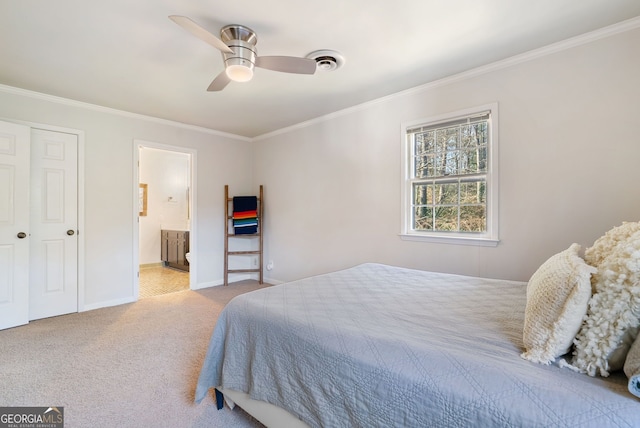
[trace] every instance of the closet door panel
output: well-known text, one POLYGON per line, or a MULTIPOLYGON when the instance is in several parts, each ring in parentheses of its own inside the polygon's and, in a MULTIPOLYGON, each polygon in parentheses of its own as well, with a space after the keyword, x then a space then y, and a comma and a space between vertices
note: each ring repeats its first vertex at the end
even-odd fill
POLYGON ((30 127, 0 121, 0 330, 28 323, 29 295, 29 242, 30 238, 29 221, 29 182, 30 160, 30 127))
POLYGON ((32 232, 30 252, 31 277, 30 286, 30 320, 76 312, 78 308, 78 285, 77 268, 78 248, 77 233, 78 211, 78 197, 77 156, 78 140, 76 135, 59 132, 34 129, 32 133, 31 164, 31 222, 32 232))

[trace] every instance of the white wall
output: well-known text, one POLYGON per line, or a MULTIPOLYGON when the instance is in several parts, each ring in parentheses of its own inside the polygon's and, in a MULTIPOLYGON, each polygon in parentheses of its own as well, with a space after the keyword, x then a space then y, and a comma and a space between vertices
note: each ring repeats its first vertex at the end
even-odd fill
POLYGON ((197 286, 220 285, 223 274, 223 184, 230 184, 232 195, 255 194, 258 183, 265 185, 265 259, 274 261, 274 270, 266 274, 272 280, 285 281, 369 261, 433 270, 492 277, 526 280, 545 259, 575 242, 588 246, 608 229, 626 220, 640 220, 639 169, 640 65, 640 30, 637 29, 520 64, 444 84, 428 86, 371 103, 291 130, 250 142, 219 133, 205 131, 37 97, 15 90, 0 90, 0 117, 81 130, 85 132, 85 231, 85 292, 81 307, 87 309, 134 300, 134 220, 134 191, 133 156, 135 139, 197 150, 197 286), (402 241, 398 236, 400 229, 400 123, 497 101, 500 109, 500 243, 496 249, 402 241))
POLYGON ((525 281, 546 258, 576 242, 587 248, 600 235, 623 221, 640 221, 640 167, 640 54, 640 30, 636 29, 515 65, 410 91, 279 133, 259 139, 254 152, 255 182, 265 185, 266 260, 274 260, 274 270, 266 276, 284 281, 371 261, 430 270, 525 281), (500 181, 500 244, 495 248, 404 241, 400 239, 400 177, 401 123, 494 102, 499 103, 500 181))
POLYGON ((182 230, 189 230, 188 191, 190 184, 190 158, 188 154, 156 149, 143 146, 140 150, 139 163, 140 167, 139 174, 140 182, 147 184, 147 215, 139 218, 139 264, 145 264, 161 263, 161 229, 182 230))
POLYGON ((239 191, 252 191, 251 158, 252 143, 219 133, 205 132, 164 122, 146 120, 133 116, 125 116, 91 108, 56 102, 6 90, 0 92, 0 118, 28 121, 85 131, 85 230, 80 231, 85 240, 85 281, 84 300, 79 306, 89 309, 134 300, 134 254, 139 250, 133 246, 134 225, 134 190, 137 183, 133 165, 134 139, 193 149, 197 151, 196 179, 199 184, 197 206, 198 253, 197 276, 198 286, 208 286, 222 283, 223 267, 224 183, 239 191))

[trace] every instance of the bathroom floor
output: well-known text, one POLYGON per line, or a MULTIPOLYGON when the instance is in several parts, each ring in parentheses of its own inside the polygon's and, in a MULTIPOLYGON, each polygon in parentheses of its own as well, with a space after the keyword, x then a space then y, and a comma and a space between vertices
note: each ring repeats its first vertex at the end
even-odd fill
POLYGON ((159 266, 140 266, 139 289, 139 298, 145 298, 189 289, 189 273, 175 269, 159 266))

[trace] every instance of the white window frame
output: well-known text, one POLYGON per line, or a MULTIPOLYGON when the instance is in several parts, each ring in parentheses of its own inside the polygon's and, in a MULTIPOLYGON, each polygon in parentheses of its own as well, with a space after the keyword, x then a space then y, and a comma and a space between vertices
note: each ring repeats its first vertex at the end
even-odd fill
POLYGON ((420 241, 439 243, 484 246, 497 246, 499 242, 498 230, 499 220, 498 186, 499 182, 498 165, 498 103, 493 103, 409 122, 401 123, 402 158, 401 197, 402 202, 401 211, 402 222, 400 236, 403 240, 420 241), (488 143, 486 183, 487 189, 486 212, 487 230, 482 233, 423 231, 413 230, 412 225, 412 156, 413 146, 407 135, 407 130, 419 126, 427 126, 451 121, 479 114, 490 111, 488 143))

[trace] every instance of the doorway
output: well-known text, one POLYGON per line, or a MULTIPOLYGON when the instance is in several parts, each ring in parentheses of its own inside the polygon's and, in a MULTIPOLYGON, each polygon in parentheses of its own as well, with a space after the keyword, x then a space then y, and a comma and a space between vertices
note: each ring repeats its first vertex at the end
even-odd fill
POLYGON ((195 151, 188 149, 145 141, 134 140, 137 170, 134 176, 138 179, 135 184, 137 197, 136 209, 137 231, 137 267, 136 295, 138 299, 194 288, 196 259, 195 248, 195 186, 194 177, 195 151))

